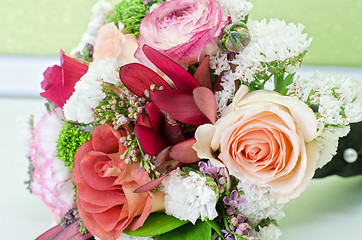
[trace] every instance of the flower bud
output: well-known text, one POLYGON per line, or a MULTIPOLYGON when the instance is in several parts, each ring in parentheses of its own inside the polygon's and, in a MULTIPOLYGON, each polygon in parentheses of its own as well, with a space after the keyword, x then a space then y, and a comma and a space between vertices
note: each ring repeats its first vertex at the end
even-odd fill
POLYGON ((245 23, 241 22, 236 22, 231 24, 224 28, 223 33, 223 35, 219 43, 219 48, 224 51, 229 52, 239 52, 243 50, 250 42, 251 40, 249 32, 247 27, 245 23))

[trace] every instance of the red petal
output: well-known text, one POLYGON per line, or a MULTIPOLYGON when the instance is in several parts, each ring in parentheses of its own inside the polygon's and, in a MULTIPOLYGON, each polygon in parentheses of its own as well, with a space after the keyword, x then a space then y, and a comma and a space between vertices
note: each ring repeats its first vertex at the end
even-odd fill
POLYGON ((180 127, 176 121, 167 113, 164 112, 165 121, 164 126, 164 130, 166 138, 169 140, 172 145, 174 145, 184 140, 184 136, 180 127))
POLYGON ((165 89, 171 89, 170 85, 166 82, 156 73, 147 67, 141 64, 136 63, 132 63, 123 66, 120 70, 119 75, 122 82, 129 90, 135 94, 140 97, 145 97, 144 92, 147 88, 149 90, 151 85, 154 84, 159 87, 161 86, 165 89))
POLYGON ((209 61, 210 56, 206 56, 197 69, 194 75, 194 78, 198 81, 201 86, 209 88, 211 91, 212 89, 212 84, 210 72, 209 61))
POLYGON ((159 152, 160 152, 164 149, 169 146, 169 143, 161 136, 152 129, 144 126, 138 125, 136 125, 135 130, 135 134, 137 138, 140 143, 143 150, 147 153, 154 156, 157 156, 159 152))
POLYGON ((209 123, 208 119, 199 109, 196 105, 193 98, 192 94, 184 91, 178 90, 161 90, 159 91, 154 91, 150 92, 150 96, 152 100, 159 109, 169 114, 178 121, 188 124, 198 126, 204 124, 209 123))
POLYGON ((136 124, 137 125, 139 125, 144 126, 149 128, 153 128, 152 127, 149 116, 147 115, 149 114, 144 113, 142 115, 141 113, 137 119, 136 124))
POLYGON ((147 104, 145 108, 150 120, 151 125, 153 129, 157 132, 160 132, 164 118, 163 114, 161 113, 159 109, 154 103, 151 102, 147 104))
POLYGON ((185 69, 169 58, 147 45, 143 45, 143 51, 149 60, 158 68, 164 73, 174 82, 178 89, 184 90, 190 92, 195 88, 200 86, 200 85, 192 75, 185 70, 185 69))
POLYGON ((199 87, 194 89, 193 94, 194 101, 197 106, 199 109, 210 121, 213 125, 216 121, 217 115, 217 107, 215 97, 213 93, 209 88, 203 87, 199 87))
POLYGON ((192 147, 196 142, 196 140, 195 138, 191 138, 176 145, 172 147, 170 154, 171 158, 181 163, 194 163, 200 161, 200 158, 197 157, 197 153, 196 152, 192 147))

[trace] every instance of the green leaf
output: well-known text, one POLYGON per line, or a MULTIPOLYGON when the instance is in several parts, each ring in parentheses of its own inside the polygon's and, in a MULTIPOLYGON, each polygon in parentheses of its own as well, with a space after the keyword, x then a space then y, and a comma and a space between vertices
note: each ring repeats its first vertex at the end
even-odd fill
POLYGON ((287 86, 291 84, 293 81, 293 80, 295 73, 291 74, 290 74, 283 80, 284 79, 280 80, 279 78, 278 84, 275 85, 275 87, 274 91, 278 92, 283 95, 287 95, 286 94, 288 91, 287 86))
POLYGON ((153 213, 149 215, 142 227, 139 228, 134 231, 129 231, 131 230, 125 229, 123 232, 128 235, 135 236, 144 237, 158 235, 171 231, 189 222, 187 221, 183 221, 179 219, 172 216, 170 216, 164 213, 153 213))
POLYGON ((211 240, 212 230, 210 226, 207 222, 201 221, 197 221, 195 225, 191 223, 189 223, 172 231, 166 233, 159 236, 157 240, 211 240))
POLYGON ((215 230, 215 232, 219 234, 220 237, 221 235, 222 239, 224 239, 224 237, 221 231, 222 229, 222 228, 219 223, 214 220, 211 220, 205 219, 205 221, 209 226, 215 230))

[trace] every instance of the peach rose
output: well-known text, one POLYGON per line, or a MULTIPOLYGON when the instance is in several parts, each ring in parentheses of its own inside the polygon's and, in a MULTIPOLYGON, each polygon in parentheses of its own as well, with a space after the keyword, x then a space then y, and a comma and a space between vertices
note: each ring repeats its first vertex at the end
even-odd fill
POLYGON ((158 210, 163 209, 163 194, 159 192, 134 193, 134 190, 150 181, 148 174, 142 169, 139 168, 139 163, 126 164, 124 159, 119 158, 127 148, 120 142, 120 138, 127 136, 127 132, 124 130, 115 131, 112 127, 104 125, 100 125, 93 130, 92 137, 89 141, 82 145, 75 154, 74 167, 72 174, 73 181, 77 188, 77 196, 76 200, 80 216, 89 232, 104 240, 113 240, 119 237, 125 228, 134 230, 142 226, 144 222, 150 213, 158 210))
POLYGON ((317 122, 314 113, 307 105, 296 98, 281 95, 275 92, 262 90, 249 93, 247 86, 242 86, 236 94, 234 101, 225 111, 220 119, 213 125, 208 124, 200 126, 196 132, 197 143, 193 146, 200 158, 210 159, 213 165, 221 166, 225 164, 230 174, 240 179, 243 178, 258 186, 270 186, 272 197, 279 203, 284 203, 300 195, 313 177, 316 163, 319 156, 319 150, 313 140, 317 135, 317 122))
POLYGON ((133 56, 138 46, 136 36, 132 34, 124 34, 124 26, 120 23, 118 29, 114 23, 108 23, 101 27, 98 31, 96 41, 94 47, 93 61, 92 61, 91 65, 95 64, 101 60, 107 58, 117 58, 118 64, 120 67, 128 63, 139 62, 133 56))

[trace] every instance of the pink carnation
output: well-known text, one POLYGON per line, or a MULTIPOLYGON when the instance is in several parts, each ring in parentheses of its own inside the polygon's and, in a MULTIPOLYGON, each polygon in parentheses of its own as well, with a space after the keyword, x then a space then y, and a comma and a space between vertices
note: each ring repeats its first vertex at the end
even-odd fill
POLYGON ((74 198, 73 185, 70 179, 70 172, 69 168, 65 167, 62 161, 55 157, 56 151, 56 143, 59 133, 63 126, 63 113, 60 107, 44 115, 35 126, 34 131, 34 137, 30 144, 30 155, 31 161, 34 167, 33 176, 33 180, 30 187, 33 193, 42 197, 42 199, 55 215, 58 217, 65 215, 67 211, 73 207, 74 203, 74 198))
POLYGON ((143 53, 142 48, 144 44, 148 45, 162 53, 181 65, 185 67, 190 64, 199 62, 203 59, 205 55, 212 54, 217 48, 217 43, 221 37, 222 31, 228 22, 223 9, 217 1, 205 0, 193 1, 195 0, 172 0, 161 4, 142 20, 140 30, 140 37, 138 41, 139 46, 134 56, 141 62, 147 65, 152 66, 143 53))

